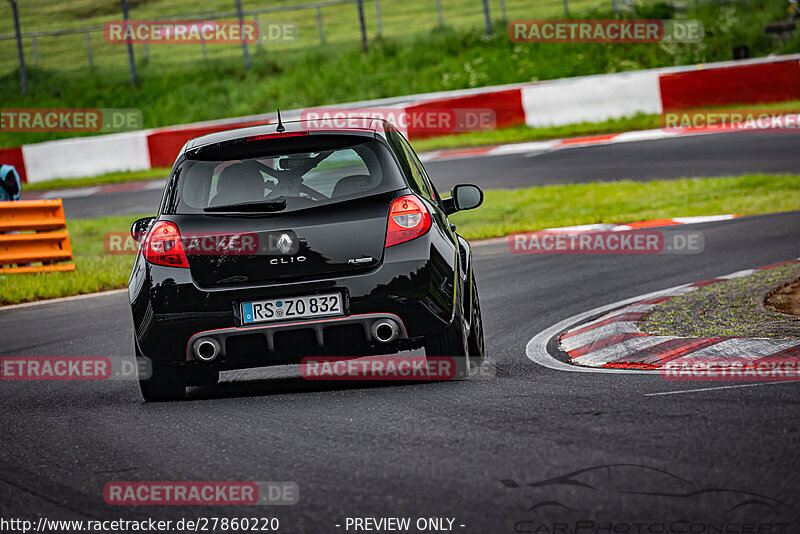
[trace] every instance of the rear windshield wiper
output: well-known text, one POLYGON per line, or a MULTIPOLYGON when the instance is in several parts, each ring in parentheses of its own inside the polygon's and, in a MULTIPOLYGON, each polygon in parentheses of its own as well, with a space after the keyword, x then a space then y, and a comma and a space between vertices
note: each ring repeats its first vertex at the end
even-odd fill
POLYGON ((287 205, 287 201, 285 197, 279 197, 273 200, 252 202, 213 206, 206 207, 202 211, 211 213, 218 212, 229 212, 252 213, 275 212, 284 210, 287 205))

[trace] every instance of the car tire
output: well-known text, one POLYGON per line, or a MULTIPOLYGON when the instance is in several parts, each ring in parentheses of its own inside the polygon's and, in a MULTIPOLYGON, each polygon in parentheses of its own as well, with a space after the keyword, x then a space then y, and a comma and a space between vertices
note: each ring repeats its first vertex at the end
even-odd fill
POLYGON ((151 368, 151 373, 149 378, 145 379, 140 378, 139 383, 142 396, 146 402, 170 401, 183 399, 185 395, 185 387, 183 379, 178 369, 172 366, 153 364, 151 368))
POLYGON ((473 275, 472 308, 472 315, 470 323, 470 331, 468 339, 468 349, 472 368, 480 367, 485 361, 485 348, 483 336, 483 326, 478 292, 478 288, 473 275))
POLYGON ((456 369, 453 379, 458 380, 464 380, 468 378, 470 374, 470 359, 468 355, 468 345, 467 336, 460 317, 456 316, 452 323, 441 333, 430 338, 425 343, 425 351, 426 357, 452 357, 455 361, 456 369))

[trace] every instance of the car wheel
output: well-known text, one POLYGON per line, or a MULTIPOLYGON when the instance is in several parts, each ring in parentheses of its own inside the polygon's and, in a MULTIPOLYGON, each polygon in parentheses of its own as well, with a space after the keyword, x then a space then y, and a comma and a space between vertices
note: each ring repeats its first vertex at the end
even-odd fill
POLYGON ((140 378, 139 383, 142 396, 146 402, 168 401, 184 399, 185 393, 185 387, 183 379, 178 369, 172 366, 153 364, 151 368, 151 373, 149 378, 144 379, 140 378))
POLYGON ((450 357, 455 360, 456 370, 454 379, 461 380, 468 378, 470 374, 470 359, 468 355, 468 345, 466 332, 464 330, 463 323, 458 315, 451 324, 441 333, 428 339, 425 343, 425 354, 429 357, 450 357))
POLYGON ((468 339, 468 346, 471 363, 471 367, 475 368, 481 366, 485 361, 485 349, 483 335, 483 327, 477 285, 473 278, 473 294, 472 317, 470 323, 470 331, 468 339))

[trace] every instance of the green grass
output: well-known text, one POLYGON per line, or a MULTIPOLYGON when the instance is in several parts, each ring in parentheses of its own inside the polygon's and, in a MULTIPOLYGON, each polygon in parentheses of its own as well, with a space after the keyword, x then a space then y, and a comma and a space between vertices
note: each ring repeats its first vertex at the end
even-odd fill
MULTIPOLYGON (((19 2, 20 21, 24 32, 56 30, 69 28, 102 27, 105 21, 121 19, 119 0, 25 0, 19 2)), ((407 38, 410 32, 428 31, 438 25, 436 5, 432 0, 382 0, 380 4, 382 17, 383 35, 392 38, 407 38)), ((194 0, 129 0, 131 19, 146 20, 195 14, 231 13, 235 9, 233 0, 204 0, 201 4, 194 0)), ((53 37, 40 37, 37 43, 41 68, 62 70, 89 67, 84 34, 53 37)), ((298 39, 291 43, 267 43, 264 51, 273 52, 315 47, 319 45, 316 11, 312 8, 261 16, 261 23, 291 21, 298 25, 298 39)), ((321 10, 326 43, 334 45, 358 42, 360 38, 356 7, 351 4, 325 7, 321 10)), ((482 0, 442 0, 444 23, 453 28, 463 29, 483 26, 482 0)), ((173 67, 202 60, 202 47, 194 44, 172 45, 150 44, 150 62, 173 67)), ((564 15, 562 0, 504 0, 509 18, 544 18, 564 15)), ((117 68, 127 64, 126 46, 104 43, 102 33, 92 33, 93 63, 100 68, 117 68)), ((242 62, 242 50, 239 44, 207 46, 209 58, 242 62)), ((0 41, 0 73, 16 69, 16 49, 13 41, 0 41)), ((289 6, 306 3, 302 0, 242 0, 244 10, 289 6)), ((376 11, 373 2, 365 2, 364 11, 369 38, 377 37, 376 11)), ((3 2, 0 6, 0 34, 13 34, 10 5, 3 2)), ((605 0, 569 0, 572 10, 577 11, 609 3, 605 0)), ((27 38, 24 44, 27 63, 34 65, 33 43, 27 38)), ((489 0, 493 17, 498 20, 501 15, 500 0, 489 0)), ((138 58, 145 57, 143 44, 134 46, 138 58)), ((251 52, 257 52, 257 46, 250 45, 251 52)))
MULTIPOLYGON (((710 215, 732 213, 744 215, 793 210, 800 206, 800 175, 750 175, 739 177, 683 179, 641 183, 625 181, 570 185, 556 185, 513 190, 490 190, 486 192, 484 205, 476 210, 459 213, 451 217, 462 235, 470 239, 495 237, 517 232, 580 224, 607 222, 628 222, 677 216, 710 215)), ((110 231, 127 232, 136 215, 125 215, 86 220, 79 219, 67 221, 77 269, 74 273, 0 275, 0 305, 72 295, 125 287, 134 256, 112 256, 104 253, 103 236, 110 231)))
MULTIPOLYGON (((758 3, 711 3, 695 10, 691 1, 686 17, 703 19, 708 37, 701 44, 521 44, 509 42, 505 26, 498 24, 493 38, 484 35, 478 18, 466 27, 455 25, 430 31, 430 26, 410 24, 398 25, 408 32, 372 40, 367 55, 354 42, 343 42, 303 49, 254 52, 252 71, 244 71, 240 58, 215 57, 204 62, 181 59, 181 45, 168 46, 167 53, 181 60, 165 64, 154 58, 139 65, 140 84, 132 88, 124 60, 111 65, 69 72, 55 70, 61 65, 74 64, 64 59, 52 67, 31 68, 29 97, 20 97, 18 75, 10 71, 0 77, 0 100, 5 108, 49 107, 102 108, 137 108, 142 110, 146 128, 267 112, 277 108, 292 109, 419 93, 697 63, 730 59, 733 46, 747 44, 753 56, 800 51, 800 36, 785 42, 773 41, 763 33, 763 23, 785 17, 785 0, 768 0, 758 3)), ((71 136, 67 133, 24 133, 0 132, 0 148, 71 136)), ((614 17, 610 10, 584 11, 592 2, 574 2, 574 16, 605 18, 614 17)), ((404 12, 422 14, 423 0, 410 0, 399 4, 382 3, 388 21, 388 13, 402 4, 404 12)), ((645 6, 625 16, 644 18, 670 17, 671 12, 645 6)), ((538 15, 530 3, 518 2, 508 16, 523 18, 538 15)), ((142 10, 167 5, 155 0, 140 5, 142 10)), ((446 6, 466 5, 467 0, 443 0, 446 6)), ((85 9, 96 4, 87 0, 80 0, 85 9)))
POLYGON ((169 176, 170 168, 155 168, 153 169, 130 172, 122 172, 110 173, 98 176, 69 179, 62 179, 50 180, 23 185, 23 199, 25 192, 42 190, 74 188, 81 187, 108 184, 113 184, 141 180, 165 179, 169 176))
POLYGON ((481 239, 506 235, 517 232, 583 224, 604 223, 619 223, 684 216, 731 214, 746 215, 794 210, 800 206, 800 175, 761 175, 734 177, 681 179, 644 182, 623 181, 568 185, 557 185, 522 189, 486 191, 484 205, 477 210, 458 213, 451 217, 462 235, 470 239, 481 239))
POLYGON ((123 255, 109 255, 104 253, 104 235, 108 232, 127 232, 132 222, 141 216, 135 215, 105 217, 96 219, 75 219, 67 222, 76 268, 75 272, 66 272, 27 274, 12 274, 0 275, 0 304, 9 304, 95 292, 125 287, 131 271, 133 256, 123 255))

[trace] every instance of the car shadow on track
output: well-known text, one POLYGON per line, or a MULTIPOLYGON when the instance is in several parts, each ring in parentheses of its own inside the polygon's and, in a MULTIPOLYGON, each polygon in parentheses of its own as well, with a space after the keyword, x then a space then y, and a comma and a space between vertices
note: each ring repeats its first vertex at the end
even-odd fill
POLYGON ((380 389, 390 387, 411 387, 425 384, 426 385, 444 384, 453 381, 439 380, 423 380, 415 381, 359 380, 337 381, 306 380, 301 377, 287 377, 258 380, 253 380, 230 382, 221 382, 214 385, 194 387, 187 390, 186 401, 218 399, 218 398, 264 396, 355 390, 363 390, 380 389))

